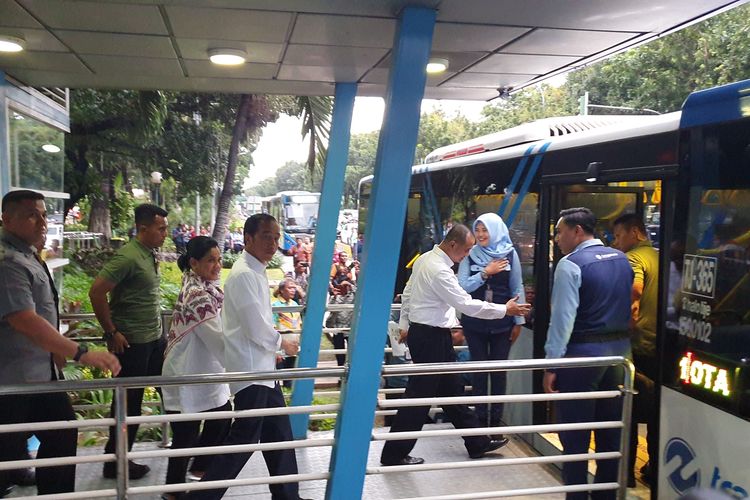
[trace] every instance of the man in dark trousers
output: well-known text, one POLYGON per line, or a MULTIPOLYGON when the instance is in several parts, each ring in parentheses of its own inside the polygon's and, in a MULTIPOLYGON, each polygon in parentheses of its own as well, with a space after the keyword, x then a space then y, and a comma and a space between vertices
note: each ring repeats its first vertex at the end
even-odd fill
MULTIPOLYGON (((160 279, 156 249, 161 247, 167 235, 167 211, 155 205, 143 204, 135 208, 136 238, 131 240, 119 250, 111 260, 105 264, 92 285, 89 294, 95 314, 102 327, 109 351, 118 357, 122 366, 119 377, 152 376, 161 375, 165 344, 161 328, 159 283, 160 279)), ((127 390, 127 415, 140 416, 144 388, 127 390)), ((130 461, 129 466, 129 478, 138 480, 150 471, 149 466, 130 461)), ((103 468, 103 477, 111 479, 117 477, 116 462, 106 462, 103 468)), ((114 453, 116 445, 116 432, 112 426, 109 439, 105 446, 105 453, 114 453)), ((128 450, 132 449, 136 436, 138 425, 129 425, 128 430, 128 450)))
POLYGON ((650 467, 652 456, 655 464, 658 453, 658 441, 656 437, 656 414, 655 383, 657 372, 656 339, 659 255, 649 239, 642 218, 635 213, 628 213, 617 218, 613 223, 613 230, 615 241, 612 246, 626 253, 628 259, 634 272, 633 288, 631 298, 631 342, 634 362, 636 369, 635 388, 637 392, 634 398, 629 464, 628 487, 635 487, 634 471, 637 452, 638 434, 638 422, 647 423, 647 444, 649 460, 641 469, 642 479, 647 483, 652 484, 654 479, 650 467))
MULTIPOLYGON (((55 361, 62 363, 66 358, 118 374, 120 366, 116 358, 107 352, 88 352, 87 347, 64 337, 58 331, 58 297, 52 279, 37 250, 44 242, 47 230, 46 209, 43 195, 33 191, 19 190, 10 192, 2 198, 2 213, 3 227, 0 233, 0 335, 4 345, 0 352, 0 384, 22 384, 54 381, 59 377, 55 361)), ((0 424, 9 424, 66 420, 76 420, 67 392, 27 395, 12 395, 0 396, 0 424)), ((75 456, 77 445, 77 429, 72 429, 34 431, 41 443, 36 458, 49 458, 75 456)), ((40 495, 75 491, 75 465, 38 467, 36 473, 37 490, 40 495)), ((19 445, 25 445, 26 433, 0 433, 0 461, 18 460, 19 445)), ((0 471, 0 497, 9 492, 9 483, 17 481, 0 471)))
MULTIPOLYGON (((518 296, 503 304, 495 304, 474 299, 460 286, 452 268, 454 264, 465 258, 475 242, 475 238, 466 226, 458 224, 453 226, 441 243, 418 258, 413 267, 412 275, 403 292, 400 325, 402 340, 407 338, 412 360, 416 363, 450 363, 456 360, 450 329, 459 325, 455 311, 484 319, 498 319, 507 316, 522 316, 528 312, 530 305, 516 303, 518 296)), ((420 398, 460 396, 464 394, 464 385, 460 375, 454 374, 410 376, 404 398, 420 398)), ((409 455, 417 440, 387 440, 381 455, 381 464, 386 465, 412 465, 424 463, 424 459, 409 455)), ((419 431, 428 417, 429 406, 399 408, 391 427, 390 432, 419 431)), ((470 458, 478 458, 507 444, 507 438, 492 440, 487 436, 464 436, 464 442, 470 458)), ((475 413, 466 405, 445 405, 444 410, 448 418, 456 428, 477 428, 482 426, 475 413)))
MULTIPOLYGON (((241 257, 236 261, 225 283, 224 308, 222 312, 224 321, 225 365, 227 372, 267 372, 275 370, 277 352, 281 350, 291 357, 300 350, 297 342, 284 339, 275 328, 269 294, 266 266, 276 253, 281 235, 280 226, 270 214, 255 214, 247 219, 244 228, 245 247, 241 257)), ((294 441, 288 414, 235 419, 224 444, 231 445, 294 441)), ((277 380, 231 383, 235 410, 285 407, 284 397, 277 380)), ((253 453, 220 454, 214 458, 202 481, 235 479, 253 453)), ((298 473, 295 449, 263 451, 263 455, 271 476, 293 475, 298 473)), ((273 500, 298 500, 298 483, 269 484, 273 500)), ((227 488, 211 490, 196 490, 189 495, 189 499, 221 499, 227 488)))
MULTIPOLYGON (((556 242, 564 256, 558 263, 555 271, 551 300, 551 316, 545 348, 547 358, 613 356, 630 356, 630 340, 628 330, 630 318, 633 271, 626 256, 618 250, 604 246, 602 242, 593 236, 597 217, 587 208, 571 208, 561 211, 556 228, 556 242)), ((609 367, 573 368, 545 371, 543 385, 546 393, 617 390, 623 379, 623 367, 609 367)), ((591 421, 612 421, 621 419, 622 401, 618 399, 611 399, 559 401, 557 406, 559 423, 575 423, 591 421)), ((559 432, 564 454, 583 454, 588 452, 591 430, 559 432)), ((620 429, 603 429, 595 431, 596 452, 618 451, 620 444, 620 429)), ((563 480, 566 485, 587 484, 587 461, 563 463, 563 480)), ((596 483, 617 482, 617 460, 597 460, 596 483)), ((615 499, 616 490, 568 493, 566 499, 586 499, 590 494, 593 499, 615 499)))

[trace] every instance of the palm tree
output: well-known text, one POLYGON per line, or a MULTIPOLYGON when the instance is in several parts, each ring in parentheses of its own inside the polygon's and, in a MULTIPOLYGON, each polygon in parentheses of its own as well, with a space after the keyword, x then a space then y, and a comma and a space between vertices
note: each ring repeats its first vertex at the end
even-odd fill
POLYGON ((303 122, 301 133, 303 138, 309 136, 310 143, 307 164, 312 174, 316 167, 323 168, 332 113, 332 101, 330 97, 303 96, 294 98, 284 97, 270 97, 262 95, 241 94, 233 127, 226 172, 218 205, 216 219, 212 236, 216 241, 223 242, 229 219, 229 209, 233 195, 240 145, 249 145, 252 151, 266 124, 276 121, 279 113, 301 117, 303 122))

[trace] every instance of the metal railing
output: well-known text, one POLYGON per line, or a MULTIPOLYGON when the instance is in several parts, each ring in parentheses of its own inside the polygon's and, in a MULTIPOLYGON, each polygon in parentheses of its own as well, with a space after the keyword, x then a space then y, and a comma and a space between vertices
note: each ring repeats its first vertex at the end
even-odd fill
MULTIPOLYGON (((252 417, 321 412, 334 412, 310 415, 315 418, 336 418, 340 405, 332 404, 220 412, 160 415, 128 417, 126 394, 128 388, 155 386, 253 382, 277 379, 301 379, 321 377, 346 377, 347 367, 292 369, 267 372, 190 375, 175 377, 139 377, 10 385, 0 386, 0 396, 103 389, 113 389, 116 406, 115 418, 21 424, 0 424, 0 433, 114 425, 117 433, 116 453, 96 456, 81 456, 0 462, 0 470, 98 462, 116 462, 118 474, 116 488, 74 492, 55 497, 70 499, 116 496, 124 500, 128 495, 173 492, 263 484, 325 480, 329 478, 328 471, 259 478, 248 478, 220 481, 132 487, 129 483, 128 459, 185 456, 333 446, 334 439, 319 438, 297 441, 169 450, 127 452, 127 424, 252 417)), ((383 366, 382 376, 414 376, 459 373, 555 369, 562 368, 624 366, 623 384, 617 390, 586 392, 542 394, 516 394, 500 396, 472 396, 410 399, 378 401, 379 411, 390 411, 408 405, 418 406, 499 402, 514 403, 524 402, 622 398, 622 418, 616 421, 523 425, 469 429, 450 429, 409 432, 373 433, 372 441, 496 434, 518 434, 600 429, 621 429, 620 450, 570 455, 505 458, 402 466, 368 467, 365 474, 371 475, 527 464, 544 464, 607 459, 619 459, 618 481, 609 483, 548 486, 471 494, 471 498, 484 498, 617 489, 619 499, 625 500, 634 368, 630 361, 622 357, 572 358, 549 360, 516 360, 383 366)), ((440 495, 441 500, 468 498, 465 493, 453 495, 440 495)))

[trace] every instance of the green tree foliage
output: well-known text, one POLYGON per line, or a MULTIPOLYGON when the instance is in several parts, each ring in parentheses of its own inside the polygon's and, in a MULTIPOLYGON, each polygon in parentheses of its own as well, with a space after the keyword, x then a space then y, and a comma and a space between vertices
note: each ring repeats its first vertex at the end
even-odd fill
POLYGON ((476 135, 476 130, 474 124, 465 117, 459 114, 451 118, 447 117, 445 112, 441 110, 437 110, 430 113, 423 113, 420 119, 420 122, 414 164, 422 163, 427 155, 434 149, 454 143, 470 139, 476 135))
POLYGON ((275 176, 263 180, 258 185, 254 186, 247 191, 249 195, 264 196, 271 196, 281 191, 302 191, 319 192, 321 188, 321 179, 317 169, 312 172, 308 169, 307 165, 303 163, 295 161, 289 161, 277 169, 275 176))
POLYGON ((483 119, 476 127, 476 135, 483 135, 500 131, 543 118, 576 114, 577 110, 575 102, 564 89, 555 87, 545 84, 525 89, 512 95, 507 99, 485 106, 482 112, 483 119))
POLYGON ((570 74, 565 88, 571 99, 576 99, 586 91, 590 92, 590 103, 595 104, 648 108, 661 112, 677 111, 689 93, 694 91, 750 77, 750 58, 747 51, 750 46, 750 6, 741 6, 668 36, 623 53, 580 71, 570 74))

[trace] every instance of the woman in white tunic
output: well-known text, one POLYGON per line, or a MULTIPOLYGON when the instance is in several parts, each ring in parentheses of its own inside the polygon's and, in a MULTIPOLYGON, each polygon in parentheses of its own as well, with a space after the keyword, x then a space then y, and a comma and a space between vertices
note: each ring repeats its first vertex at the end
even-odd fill
MULTIPOLYGON (((224 347, 222 325, 220 314, 224 296, 218 285, 221 269, 221 256, 218 243, 210 237, 200 236, 190 240, 184 254, 178 259, 178 266, 184 272, 182 286, 174 311, 166 348, 163 375, 168 376, 213 373, 223 373, 224 347)), ((223 411, 232 411, 228 384, 175 385, 163 387, 164 406, 168 413, 185 413, 223 411)), ((201 421, 172 422, 173 449, 201 446, 216 446, 222 443, 228 432, 230 419, 205 420, 201 434, 201 421)), ((170 457, 168 464, 166 484, 184 483, 189 457, 170 457)), ((212 456, 204 455, 195 458, 191 471, 197 476, 201 476, 212 456)), ((181 494, 166 494, 163 498, 179 498, 181 494)))

